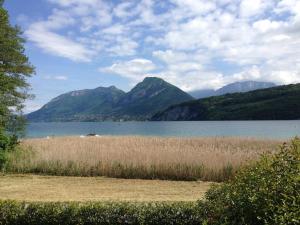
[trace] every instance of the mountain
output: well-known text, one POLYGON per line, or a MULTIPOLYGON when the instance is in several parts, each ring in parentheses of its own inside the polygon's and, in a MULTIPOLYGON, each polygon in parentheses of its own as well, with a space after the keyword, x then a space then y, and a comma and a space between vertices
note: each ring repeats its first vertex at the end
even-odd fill
POLYGON ((209 97, 214 96, 216 96, 216 91, 213 89, 204 89, 202 90, 198 90, 190 91, 189 94, 195 98, 197 99, 209 97))
POLYGON ((300 119, 300 84, 296 84, 292 85, 287 85, 264 89, 243 93, 226 94, 226 95, 211 97, 187 102, 171 106, 167 110, 160 112, 153 116, 151 120, 158 121, 166 120, 171 121, 207 120, 273 120, 300 119))
POLYGON ((44 121, 48 122, 53 121, 71 121, 100 120, 106 118, 118 102, 126 93, 120 90, 113 86, 110 87, 100 87, 95 89, 89 90, 90 89, 73 91, 59 96, 53 99, 48 103, 38 110, 27 115, 27 120, 36 122, 39 121, 44 121))
POLYGON ((216 90, 210 89, 198 90, 190 92, 189 94, 198 99, 200 98, 204 98, 213 96, 217 96, 226 94, 231 93, 246 92, 255 90, 268 88, 277 86, 273 83, 269 82, 248 81, 242 81, 244 82, 237 82, 229 84, 221 88, 216 90))
POLYGON ((109 87, 101 87, 90 90, 82 90, 70 92, 59 96, 55 98, 41 108, 41 109, 27 115, 27 119, 32 122, 45 121, 93 121, 114 120, 118 120, 122 119, 127 120, 145 120, 150 118, 155 113, 163 110, 172 105, 192 100, 192 97, 178 88, 170 84, 159 78, 153 77, 148 77, 139 83, 130 91, 126 93, 113 86, 109 87))
POLYGON ((155 113, 162 110, 167 108, 172 105, 175 104, 191 100, 194 100, 191 96, 172 84, 168 83, 162 79, 154 77, 147 77, 140 83, 135 86, 131 91, 127 93, 122 97, 118 103, 118 107, 114 110, 113 115, 118 117, 133 118, 140 117, 145 118, 149 118, 155 113))
POLYGON ((229 84, 221 88, 216 91, 217 94, 215 95, 222 95, 230 93, 236 93, 241 92, 239 93, 247 92, 255 90, 269 88, 277 86, 274 83, 268 82, 247 81, 246 81, 242 82, 237 82, 229 84))

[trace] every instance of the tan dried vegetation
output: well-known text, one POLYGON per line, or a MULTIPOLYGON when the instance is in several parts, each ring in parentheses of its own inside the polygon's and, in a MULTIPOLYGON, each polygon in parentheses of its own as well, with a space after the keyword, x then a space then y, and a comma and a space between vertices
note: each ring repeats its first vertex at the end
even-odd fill
POLYGON ((98 177, 45 176, 33 175, 20 175, 10 175, 0 176, 0 199, 3 200, 11 199, 19 201, 40 202, 65 202, 74 201, 78 202, 95 201, 128 201, 141 202, 164 201, 195 201, 203 198, 205 193, 211 185, 211 182, 189 181, 172 181, 129 179, 121 179, 98 177))
POLYGON ((11 157, 7 169, 12 172, 27 173, 36 173, 56 175, 87 176, 103 176, 121 178, 159 179, 182 180, 223 181, 231 177, 239 167, 257 159, 262 153, 276 150, 281 141, 277 140, 262 140, 247 138, 224 137, 208 138, 170 138, 148 137, 125 136, 121 137, 109 136, 104 136, 100 137, 87 137, 83 138, 75 137, 65 137, 45 139, 27 139, 22 142, 22 149, 16 153, 11 157))

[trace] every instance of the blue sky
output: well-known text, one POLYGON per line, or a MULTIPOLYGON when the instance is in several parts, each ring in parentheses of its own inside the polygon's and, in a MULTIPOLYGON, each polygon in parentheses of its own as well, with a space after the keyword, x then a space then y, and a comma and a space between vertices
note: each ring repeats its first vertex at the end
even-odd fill
POLYGON ((199 89, 218 88, 232 82, 247 80, 270 81, 280 84, 300 83, 300 0, 164 0, 62 0, 6 0, 5 7, 10 13, 11 23, 20 25, 27 40, 26 52, 36 69, 36 74, 30 81, 35 99, 27 102, 26 112, 36 110, 51 99, 67 91, 113 85, 127 91, 147 76, 155 76, 160 77, 187 91, 199 89))

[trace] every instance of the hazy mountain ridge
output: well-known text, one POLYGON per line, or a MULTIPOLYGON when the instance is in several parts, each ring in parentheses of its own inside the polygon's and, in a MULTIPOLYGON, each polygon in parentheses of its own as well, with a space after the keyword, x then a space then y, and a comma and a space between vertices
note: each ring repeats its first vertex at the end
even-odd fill
POLYGON ((127 120, 144 120, 150 118, 153 114, 170 106, 176 104, 191 100, 194 98, 183 91, 159 78, 149 77, 136 85, 132 90, 127 93, 113 86, 107 87, 99 87, 95 89, 88 89, 69 92, 61 95, 55 98, 38 110, 27 115, 28 120, 33 122, 44 121, 48 122, 53 121, 93 121, 114 120, 118 120, 122 119, 127 120))
POLYGON ((197 90, 189 92, 189 94, 198 99, 200 98, 204 98, 214 96, 218 96, 230 93, 246 92, 261 89, 275 87, 276 85, 275 83, 269 82, 248 81, 247 81, 242 81, 244 82, 237 82, 229 84, 219 89, 215 90, 211 89, 197 90))
POLYGON ((159 121, 178 121, 201 120, 287 120, 300 119, 300 84, 295 84, 293 85, 286 85, 243 93, 237 93, 211 97, 187 102, 171 106, 166 110, 158 113, 152 117, 152 120, 159 121))

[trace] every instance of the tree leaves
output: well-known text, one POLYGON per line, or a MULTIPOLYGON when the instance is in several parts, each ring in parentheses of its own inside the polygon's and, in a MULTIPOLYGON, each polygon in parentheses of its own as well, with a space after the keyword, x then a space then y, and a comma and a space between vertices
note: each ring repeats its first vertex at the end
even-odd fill
POLYGON ((23 104, 25 99, 29 97, 28 93, 27 93, 29 85, 27 82, 26 78, 30 77, 34 72, 34 67, 29 62, 28 58, 25 54, 25 50, 24 46, 25 40, 22 36, 22 33, 20 28, 16 26, 14 27, 9 24, 9 17, 7 11, 3 7, 3 0, 0 0, 0 128, 4 128, 5 130, 9 130, 9 120, 17 114, 20 115, 24 105, 23 104))

